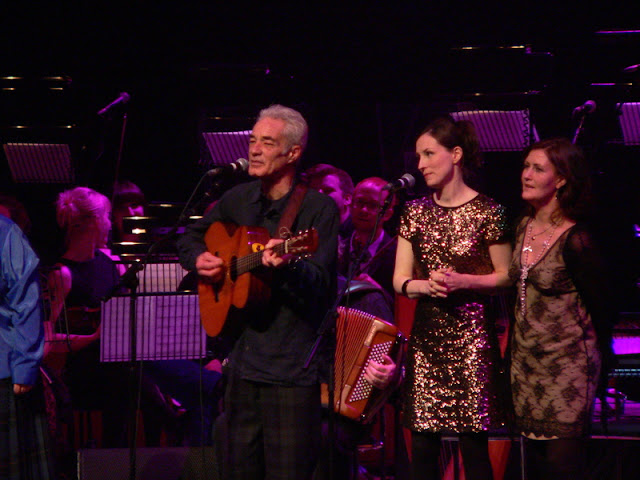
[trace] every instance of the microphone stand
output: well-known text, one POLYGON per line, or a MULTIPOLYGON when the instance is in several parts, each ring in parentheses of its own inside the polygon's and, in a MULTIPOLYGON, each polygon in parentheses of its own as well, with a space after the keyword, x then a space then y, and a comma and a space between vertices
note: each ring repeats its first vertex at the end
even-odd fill
POLYGON ((329 468, 329 480, 334 479, 334 462, 336 433, 335 428, 336 413, 334 407, 335 390, 334 386, 335 378, 335 335, 336 331, 335 322, 339 315, 337 311, 343 298, 347 295, 347 305, 348 301, 350 284, 355 276, 360 273, 360 267, 371 245, 375 240, 375 236, 382 218, 390 206, 395 192, 391 189, 377 215, 373 231, 357 259, 350 265, 344 287, 338 294, 331 308, 327 311, 317 332, 316 339, 308 354, 303 368, 307 369, 325 338, 331 343, 329 348, 330 354, 328 388, 328 422, 329 468), (333 337, 329 337, 329 333, 333 333, 333 337))
POLYGON ((129 389, 130 393, 129 400, 129 458, 129 479, 135 480, 136 476, 136 443, 138 430, 137 429, 137 404, 136 387, 139 383, 140 371, 137 361, 137 314, 136 310, 138 294, 139 281, 136 274, 144 268, 139 262, 134 262, 128 269, 122 277, 120 282, 122 286, 129 288, 130 292, 129 311, 130 358, 129 369, 129 389))
MULTIPOLYGON (((116 165, 115 177, 115 181, 118 181, 123 149, 125 136, 127 123, 127 115, 126 111, 123 116, 121 131, 120 140, 116 165)), ((113 203, 113 198, 111 200, 113 203)))
MULTIPOLYGON (((109 298, 123 287, 129 289, 129 333, 130 337, 129 352, 130 357, 129 364, 129 417, 127 422, 128 426, 129 464, 129 479, 136 480, 136 451, 137 429, 137 409, 136 394, 140 373, 136 360, 137 356, 137 314, 136 310, 139 282, 137 275, 145 266, 136 260, 127 270, 120 279, 109 298)), ((118 180, 124 145, 127 123, 127 113, 123 112, 118 153, 114 175, 114 185, 118 180)), ((114 187, 110 201, 113 206, 115 191, 114 187)))
POLYGON ((102 301, 107 301, 117 295, 123 287, 129 290, 129 333, 130 337, 129 342, 129 394, 129 407, 127 423, 128 431, 129 461, 129 479, 135 480, 136 476, 136 464, 135 445, 137 437, 137 414, 136 387, 138 383, 139 375, 139 370, 136 362, 137 352, 137 317, 136 306, 137 302, 139 281, 137 277, 137 273, 143 270, 144 266, 138 261, 130 265, 126 272, 121 276, 119 282, 114 286, 109 294, 102 299, 102 301))
POLYGON ((584 128, 583 127, 586 116, 586 113, 582 113, 581 115, 580 113, 580 120, 578 125, 576 129, 571 143, 575 145, 579 136, 582 132, 584 128))

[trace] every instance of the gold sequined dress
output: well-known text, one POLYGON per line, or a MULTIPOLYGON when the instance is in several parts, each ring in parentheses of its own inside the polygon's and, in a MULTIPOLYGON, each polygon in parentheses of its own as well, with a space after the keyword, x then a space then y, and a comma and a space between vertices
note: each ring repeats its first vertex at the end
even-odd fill
MULTIPOLYGON (((415 431, 448 432, 477 432, 497 427, 502 424, 497 387, 500 358, 493 316, 490 312, 488 295, 467 291, 457 291, 444 298, 420 297, 417 307, 409 344, 404 391, 403 421, 405 426, 415 431)), ((456 272, 470 274, 491 274, 493 269, 488 249, 491 244, 506 241, 506 220, 504 208, 485 195, 479 193, 475 198, 460 206, 451 208, 439 206, 431 196, 408 202, 400 221, 399 234, 411 243, 414 255, 415 279, 428 279, 430 271, 442 268, 453 267, 456 272)))

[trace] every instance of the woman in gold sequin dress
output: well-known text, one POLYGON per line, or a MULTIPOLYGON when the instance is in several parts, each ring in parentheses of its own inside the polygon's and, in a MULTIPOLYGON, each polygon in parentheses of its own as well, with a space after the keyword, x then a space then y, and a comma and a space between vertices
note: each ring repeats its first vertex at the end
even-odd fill
POLYGON ((587 229, 577 221, 584 214, 589 181, 585 160, 580 150, 566 139, 551 139, 529 146, 521 175, 522 197, 529 205, 528 211, 517 228, 515 250, 509 273, 518 288, 511 352, 511 382, 516 426, 526 438, 528 479, 583 479, 583 438, 587 436, 603 358, 610 358, 610 328, 613 309, 607 304, 609 275, 587 229))
POLYGON ((395 291, 418 300, 409 346, 404 395, 403 423, 412 431, 412 479, 438 479, 440 436, 443 432, 459 433, 466 479, 493 480, 488 451, 488 430, 502 424, 496 388, 500 357, 493 319, 488 310, 489 292, 509 284, 507 273, 512 249, 506 238, 505 210, 493 200, 469 187, 465 182, 465 172, 479 165, 478 142, 472 124, 445 117, 434 121, 422 132, 416 143, 418 166, 428 186, 434 190, 433 195, 408 203, 401 217, 394 280, 395 291))

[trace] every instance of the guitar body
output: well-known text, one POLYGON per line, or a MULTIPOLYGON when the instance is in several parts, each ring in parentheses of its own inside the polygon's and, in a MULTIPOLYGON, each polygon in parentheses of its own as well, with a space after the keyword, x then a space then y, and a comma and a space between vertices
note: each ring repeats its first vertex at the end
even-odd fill
POLYGON ((226 270, 223 281, 215 284, 200 280, 198 286, 199 302, 202 322, 206 332, 210 336, 216 336, 220 334, 224 325, 231 306, 241 309, 258 305, 269 298, 270 289, 265 279, 253 274, 249 271, 237 275, 232 265, 238 258, 245 257, 262 250, 270 238, 268 231, 261 227, 239 226, 231 223, 215 222, 209 228, 205 235, 205 243, 209 252, 225 261, 226 270))

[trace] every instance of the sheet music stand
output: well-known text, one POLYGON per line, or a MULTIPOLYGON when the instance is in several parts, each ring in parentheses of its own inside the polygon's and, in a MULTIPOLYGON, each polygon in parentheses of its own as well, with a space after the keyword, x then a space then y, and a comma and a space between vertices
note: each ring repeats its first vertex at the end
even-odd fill
MULTIPOLYGON (((136 360, 162 360, 195 359, 203 358, 206 353, 206 335, 200 321, 197 294, 179 294, 172 292, 138 294, 136 305, 137 324, 136 329, 136 360)), ((130 361, 130 300, 129 296, 116 296, 104 303, 102 311, 101 344, 101 362, 130 361)))
POLYGON ((480 149, 484 152, 498 152, 521 151, 540 139, 537 130, 531 121, 529 109, 521 110, 470 110, 451 112, 451 116, 457 121, 463 120, 471 121, 475 126, 480 142, 480 149))
MULTIPOLYGON (((140 287, 135 299, 136 337, 136 360, 162 360, 195 359, 203 358, 206 353, 206 334, 201 324, 198 300, 198 296, 193 293, 177 292, 179 283, 186 273, 178 263, 174 262, 148 263, 143 271, 136 272, 140 287)), ((115 295, 103 303, 102 309, 100 354, 102 362, 131 361, 131 327, 130 323, 131 307, 131 294, 115 295)))
POLYGON ((202 134, 206 145, 211 157, 211 163, 207 162, 207 167, 225 165, 233 162, 240 158, 246 157, 249 142, 250 130, 227 132, 203 132, 202 134))
POLYGON ((635 145, 640 145, 640 102, 629 102, 627 103, 618 103, 617 107, 619 114, 619 121, 622 132, 623 144, 628 146, 635 145))
MULTIPOLYGON (((102 302, 101 315, 100 362, 128 362, 130 371, 129 380, 130 397, 129 402, 129 480, 136 480, 137 393, 140 383, 140 366, 137 362, 145 360, 169 360, 203 358, 206 352, 206 335, 200 321, 199 309, 196 295, 172 291, 151 291, 158 283, 147 279, 145 266, 135 261, 121 278, 121 285, 131 289, 129 294, 117 294, 102 302)), ((176 283, 185 273, 175 261, 168 277, 175 277, 176 283)))
POLYGON ((69 144, 31 143, 5 143, 3 147, 11 172, 14 183, 57 183, 70 184, 76 181, 72 165, 69 144))

